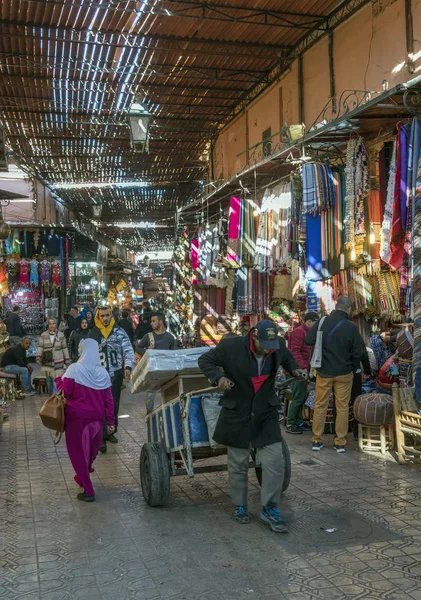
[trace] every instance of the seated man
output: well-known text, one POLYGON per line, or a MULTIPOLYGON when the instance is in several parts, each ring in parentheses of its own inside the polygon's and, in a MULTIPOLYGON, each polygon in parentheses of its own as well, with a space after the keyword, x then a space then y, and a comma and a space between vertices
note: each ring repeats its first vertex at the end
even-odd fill
POLYGON ((28 363, 26 354, 31 344, 31 341, 29 337, 24 337, 19 345, 9 348, 4 354, 2 358, 0 368, 6 373, 20 375, 22 385, 25 396, 31 396, 35 394, 31 387, 31 375, 33 368, 28 363))

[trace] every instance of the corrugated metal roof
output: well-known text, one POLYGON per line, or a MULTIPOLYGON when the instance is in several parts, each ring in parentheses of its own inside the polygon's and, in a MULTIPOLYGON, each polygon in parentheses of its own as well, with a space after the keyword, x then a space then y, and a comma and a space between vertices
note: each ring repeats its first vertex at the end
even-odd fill
MULTIPOLYGON (((199 0, 146 0, 139 2, 128 0, 3 0, 0 7, 0 116, 16 160, 34 175, 51 184, 137 181, 152 182, 151 188, 120 188, 104 193, 105 207, 102 219, 131 219, 134 211, 146 218, 149 206, 153 218, 166 217, 199 188, 206 172, 210 141, 232 110, 251 89, 267 80, 268 74, 281 58, 340 3, 334 0, 211 0, 205 4, 199 0), (136 93, 141 96, 154 116, 149 155, 131 149, 126 117, 136 93)), ((83 190, 58 190, 67 204, 91 217, 91 205, 98 193, 98 188, 87 187, 83 190)))

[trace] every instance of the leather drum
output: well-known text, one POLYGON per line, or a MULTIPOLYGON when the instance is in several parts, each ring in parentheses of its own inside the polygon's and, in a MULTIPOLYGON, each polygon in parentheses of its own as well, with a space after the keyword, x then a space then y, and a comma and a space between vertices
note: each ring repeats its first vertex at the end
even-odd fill
POLYGON ((392 424, 394 417, 394 413, 392 396, 386 394, 372 393, 370 394, 364 394, 357 397, 354 403, 354 416, 357 421, 366 425, 383 425, 392 424))

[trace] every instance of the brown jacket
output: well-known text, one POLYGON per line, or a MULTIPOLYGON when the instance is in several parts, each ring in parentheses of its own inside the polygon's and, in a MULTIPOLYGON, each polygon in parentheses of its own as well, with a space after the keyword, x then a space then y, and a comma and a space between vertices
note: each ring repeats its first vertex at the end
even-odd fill
POLYGON ((55 378, 60 377, 64 374, 64 367, 70 365, 70 359, 66 339, 63 333, 59 332, 55 333, 54 344, 51 343, 50 335, 48 331, 41 334, 37 351, 36 359, 40 360, 42 367, 40 371, 51 375, 55 378), (48 355, 51 355, 52 351, 52 361, 48 360, 48 355))

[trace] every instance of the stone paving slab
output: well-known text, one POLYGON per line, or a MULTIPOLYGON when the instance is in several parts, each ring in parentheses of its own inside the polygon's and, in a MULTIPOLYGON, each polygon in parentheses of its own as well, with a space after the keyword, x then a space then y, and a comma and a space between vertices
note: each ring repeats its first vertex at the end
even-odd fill
MULTIPOLYGON (((97 457, 93 479, 98 501, 89 505, 76 501, 77 488, 64 443, 54 447, 51 433, 42 426, 38 414, 42 400, 41 396, 14 403, 0 437, 0 598, 7 600, 258 600, 262 599, 283 600, 421 600, 421 481, 419 469, 410 465, 400 466, 390 457, 361 454, 351 448, 345 455, 334 454, 328 437, 325 449, 315 456, 311 451, 309 435, 287 436, 293 465, 292 483, 282 500, 282 508, 291 524, 288 536, 275 535, 259 522, 259 487, 254 474, 250 472, 250 503, 252 518, 248 526, 238 526, 233 520, 226 472, 202 474, 192 479, 182 476, 172 480, 169 506, 159 509, 149 508, 142 498, 139 481, 139 453, 146 436, 143 396, 123 392, 118 445, 109 445, 108 454, 97 457), (324 529, 334 527, 338 531, 329 535, 324 529)), ((225 462, 225 456, 212 461, 225 462)))

